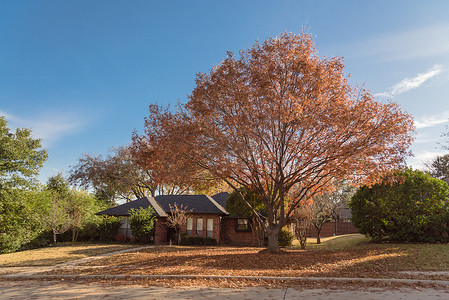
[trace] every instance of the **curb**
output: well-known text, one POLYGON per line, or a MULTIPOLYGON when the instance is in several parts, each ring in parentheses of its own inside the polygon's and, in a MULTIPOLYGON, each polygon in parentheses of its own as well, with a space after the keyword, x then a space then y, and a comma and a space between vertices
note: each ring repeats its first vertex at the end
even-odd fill
POLYGON ((413 284, 437 284, 447 286, 449 286, 449 281, 442 280, 416 279, 406 279, 384 278, 349 278, 327 277, 285 277, 255 276, 225 276, 203 275, 29 275, 12 274, 8 275, 0 275, 0 279, 21 279, 28 280, 51 279, 57 279, 61 278, 66 279, 231 279, 262 280, 296 281, 316 281, 359 282, 377 283, 381 282, 413 284))

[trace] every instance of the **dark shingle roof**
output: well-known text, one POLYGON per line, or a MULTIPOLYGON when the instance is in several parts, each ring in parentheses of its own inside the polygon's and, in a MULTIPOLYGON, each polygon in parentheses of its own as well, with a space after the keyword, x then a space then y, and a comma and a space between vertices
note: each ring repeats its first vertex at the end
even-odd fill
POLYGON ((226 201, 229 197, 231 195, 227 192, 220 192, 220 193, 213 195, 212 198, 219 204, 224 208, 226 208, 226 201))
POLYGON ((178 206, 183 205, 183 208, 194 213, 217 214, 226 214, 226 212, 222 210, 214 204, 208 196, 204 195, 161 195, 154 198, 164 211, 168 213, 170 212, 170 205, 178 204, 178 206))
POLYGON ((149 200, 145 197, 132 201, 103 211, 97 213, 97 215, 103 215, 124 216, 128 216, 129 214, 130 209, 149 208, 150 204, 149 200))
MULTIPOLYGON (((153 207, 156 216, 160 216, 165 217, 170 211, 170 205, 173 206, 176 202, 179 206, 183 205, 184 210, 190 210, 194 213, 215 214, 219 214, 224 215, 228 213, 225 210, 217 200, 211 197, 204 195, 161 195, 154 198, 150 197, 144 197, 97 213, 99 215, 128 216, 130 209, 148 208, 149 206, 153 207)), ((214 196, 220 195, 218 194, 214 196)))

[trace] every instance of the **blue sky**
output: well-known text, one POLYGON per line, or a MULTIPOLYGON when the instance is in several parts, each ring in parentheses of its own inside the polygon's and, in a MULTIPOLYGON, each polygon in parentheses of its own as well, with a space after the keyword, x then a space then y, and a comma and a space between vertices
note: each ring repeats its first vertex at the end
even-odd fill
POLYGON ((41 138, 50 156, 39 177, 43 181, 60 171, 67 173, 83 154, 104 154, 112 147, 129 143, 134 128, 141 132, 149 104, 174 105, 179 101, 184 103, 194 86, 195 73, 206 72, 225 57, 227 50, 236 51, 249 47, 257 40, 262 41, 286 31, 299 33, 305 25, 314 36, 320 56, 343 56, 352 83, 364 86, 379 98, 390 98, 415 117, 418 135, 412 149, 416 156, 407 160, 413 167, 421 167, 423 161, 443 152, 436 144, 449 121, 449 1, 349 1, 77 1, 5 1, 0 1, 0 114, 5 115, 11 128, 20 127, 32 127, 35 136, 41 138))

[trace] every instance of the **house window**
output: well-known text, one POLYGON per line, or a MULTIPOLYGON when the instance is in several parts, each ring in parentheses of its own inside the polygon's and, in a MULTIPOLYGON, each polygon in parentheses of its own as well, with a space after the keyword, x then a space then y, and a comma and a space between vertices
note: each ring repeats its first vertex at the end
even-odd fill
POLYGON ((213 219, 207 219, 207 231, 206 233, 207 237, 211 237, 212 239, 213 235, 213 219))
POLYGON ((193 220, 192 218, 188 218, 187 221, 187 230, 186 234, 188 235, 192 235, 193 224, 193 220))
POLYGON ((202 230, 203 228, 203 219, 201 218, 197 218, 196 235, 199 236, 203 236, 202 230))
POLYGON ((240 219, 236 219, 235 226, 235 230, 236 232, 247 231, 251 231, 250 225, 248 219, 238 218, 240 219))

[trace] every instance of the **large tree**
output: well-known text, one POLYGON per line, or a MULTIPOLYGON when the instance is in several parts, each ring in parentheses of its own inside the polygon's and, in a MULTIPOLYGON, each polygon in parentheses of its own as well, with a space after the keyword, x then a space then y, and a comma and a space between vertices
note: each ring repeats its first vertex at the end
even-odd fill
POLYGON ((224 180, 236 190, 242 186, 256 193, 264 203, 267 215, 268 249, 278 250, 278 235, 297 207, 304 203, 304 199, 327 187, 332 180, 342 178, 351 179, 355 182, 372 182, 391 168, 402 164, 412 142, 413 120, 411 116, 401 111, 396 103, 382 103, 375 100, 369 91, 350 85, 343 72, 344 66, 342 58, 319 58, 311 36, 307 33, 296 34, 285 33, 275 38, 269 38, 262 44, 256 43, 237 57, 231 53, 207 74, 197 74, 196 86, 183 109, 175 113, 165 110, 154 111, 147 119, 165 120, 160 128, 146 128, 146 140, 166 143, 167 152, 183 161, 191 161, 205 169, 216 178, 224 180))
POLYGON ((186 143, 186 139, 194 139, 195 137, 193 128, 184 127, 180 129, 179 124, 187 124, 187 121, 182 119, 181 115, 172 113, 169 108, 164 109, 156 105, 149 105, 150 116, 145 119, 145 134, 141 135, 134 132, 132 138, 131 153, 136 164, 141 168, 145 170, 150 170, 154 181, 158 187, 157 194, 177 194, 188 193, 194 191, 204 193, 212 193, 222 182, 215 180, 207 170, 200 167, 196 161, 188 158, 194 153, 195 149, 186 143), (189 155, 185 153, 192 151, 189 155))
POLYGON ((15 132, 11 132, 4 117, 0 116, 0 189, 4 188, 7 186, 28 184, 38 172, 47 158, 47 152, 43 149, 41 149, 41 141, 38 139, 34 139, 31 134, 31 129, 17 128, 15 132))
POLYGON ((15 251, 28 244, 33 242, 42 231, 37 214, 37 204, 40 198, 38 193, 33 190, 35 178, 47 157, 46 151, 42 149, 40 140, 32 137, 31 129, 25 129, 19 128, 12 132, 8 127, 5 117, 0 116, 0 253, 15 251))
POLYGON ((135 162, 128 147, 119 147, 114 149, 110 154, 104 157, 100 155, 97 156, 85 155, 79 159, 78 164, 72 168, 69 181, 80 186, 93 188, 98 196, 113 202, 118 198, 123 198, 129 201, 135 197, 139 198, 144 196, 148 193, 153 197, 158 187, 150 170, 145 170, 139 167, 135 162))

